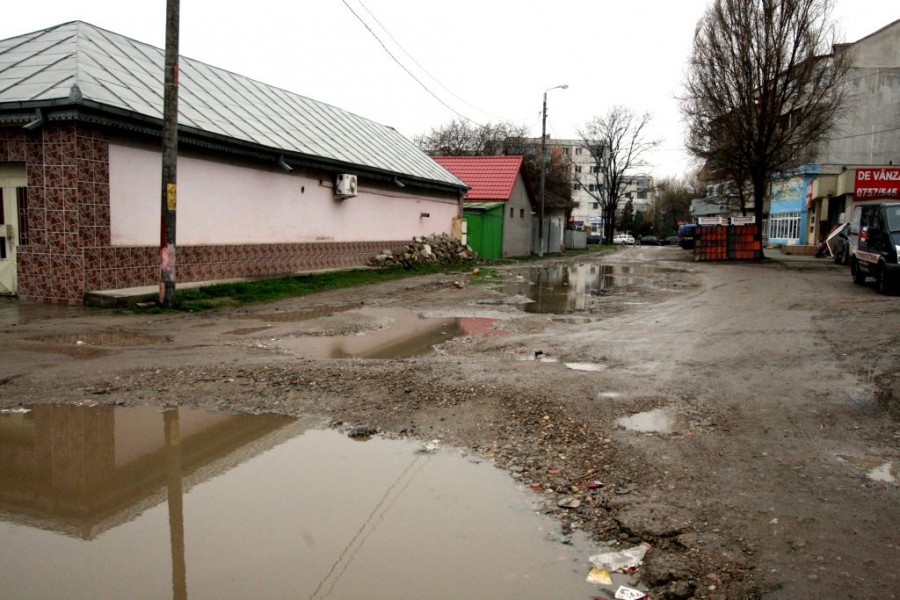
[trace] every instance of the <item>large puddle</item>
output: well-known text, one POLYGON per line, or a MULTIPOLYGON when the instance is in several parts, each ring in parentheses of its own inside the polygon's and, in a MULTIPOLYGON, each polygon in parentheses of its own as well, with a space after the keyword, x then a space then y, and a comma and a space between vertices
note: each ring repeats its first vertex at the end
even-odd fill
POLYGON ((545 313, 560 314, 586 310, 590 305, 590 297, 604 294, 613 288, 652 281, 652 275, 671 272, 675 270, 645 265, 606 265, 578 264, 543 267, 534 267, 525 272, 519 274, 515 280, 504 282, 502 288, 503 294, 525 296, 529 301, 522 304, 522 310, 532 313, 545 313))
POLYGON ((358 443, 335 431, 317 429, 315 423, 282 417, 218 414, 182 409, 84 407, 48 405, 0 413, 0 598, 432 598, 587 599, 598 595, 598 589, 584 580, 591 551, 577 537, 572 547, 547 539, 559 524, 535 513, 530 496, 489 463, 476 464, 453 450, 421 453, 422 444, 377 438, 358 443))
POLYGON ((296 355, 307 358, 357 358, 376 359, 405 358, 430 355, 436 352, 435 347, 456 337, 474 335, 495 335, 504 333, 495 329, 496 319, 473 317, 445 318, 428 318, 404 309, 361 309, 345 316, 350 322, 351 333, 340 335, 297 335, 274 340, 275 345, 296 355))

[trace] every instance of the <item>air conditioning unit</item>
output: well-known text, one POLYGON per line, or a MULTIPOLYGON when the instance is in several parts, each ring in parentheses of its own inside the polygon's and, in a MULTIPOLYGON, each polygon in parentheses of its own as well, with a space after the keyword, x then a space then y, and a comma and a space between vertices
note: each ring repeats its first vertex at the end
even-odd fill
POLYGON ((335 186, 335 196, 340 199, 348 198, 357 196, 357 175, 341 174, 337 176, 335 186))

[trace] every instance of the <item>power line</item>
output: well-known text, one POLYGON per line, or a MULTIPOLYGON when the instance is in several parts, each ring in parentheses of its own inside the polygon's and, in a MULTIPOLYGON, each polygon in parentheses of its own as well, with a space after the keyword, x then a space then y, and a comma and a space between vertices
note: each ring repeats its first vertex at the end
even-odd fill
POLYGON ((378 42, 384 50, 398 66, 399 66, 426 91, 442 105, 462 119, 482 127, 479 123, 465 116, 456 110, 439 97, 410 71, 406 66, 402 64, 381 39, 372 29, 348 3, 347 0, 341 0, 347 8, 354 15, 378 42))
POLYGON ((456 94, 433 75, 406 50, 384 25, 361 0, 357 0, 360 5, 405 55, 430 78, 452 96, 467 106, 483 114, 502 120, 504 118, 483 110, 471 104, 461 97, 456 94))
POLYGON ((873 131, 857 134, 840 137, 825 138, 825 141, 833 141, 856 138, 860 137, 873 136, 877 134, 886 133, 895 131, 900 130, 900 127, 895 127, 893 128, 886 129, 875 131, 873 131))

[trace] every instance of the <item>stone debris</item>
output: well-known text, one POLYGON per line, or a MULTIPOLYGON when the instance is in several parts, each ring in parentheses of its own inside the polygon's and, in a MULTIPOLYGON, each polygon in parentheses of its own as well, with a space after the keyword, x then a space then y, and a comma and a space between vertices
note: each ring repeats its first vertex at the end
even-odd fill
POLYGON ((417 264, 453 264, 479 261, 479 257, 471 248, 463 244, 451 236, 444 234, 429 236, 421 236, 413 238, 412 243, 408 244, 402 248, 393 250, 386 249, 369 260, 369 265, 383 267, 401 266, 405 268, 410 268, 417 264))

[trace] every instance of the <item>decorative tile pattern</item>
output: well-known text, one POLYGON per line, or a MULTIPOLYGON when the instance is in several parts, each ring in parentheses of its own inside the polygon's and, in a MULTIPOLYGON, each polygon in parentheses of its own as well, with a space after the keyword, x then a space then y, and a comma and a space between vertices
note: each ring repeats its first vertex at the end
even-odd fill
MULTIPOLYGON (((0 161, 25 161, 28 185, 30 242, 17 250, 18 294, 22 300, 71 305, 81 305, 85 291, 157 285, 159 281, 158 249, 154 247, 110 247, 110 219, 108 141, 102 131, 84 124, 49 124, 32 133, 18 128, 0 128, 0 161)), ((406 241, 186 246, 177 248, 176 279, 181 283, 244 277, 260 277, 362 265, 385 248, 397 249, 405 245, 406 241)))

